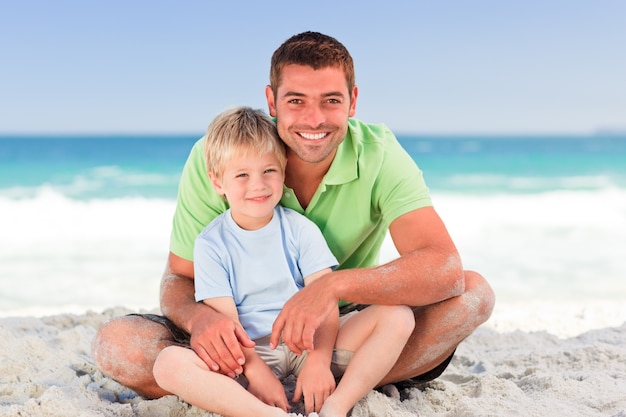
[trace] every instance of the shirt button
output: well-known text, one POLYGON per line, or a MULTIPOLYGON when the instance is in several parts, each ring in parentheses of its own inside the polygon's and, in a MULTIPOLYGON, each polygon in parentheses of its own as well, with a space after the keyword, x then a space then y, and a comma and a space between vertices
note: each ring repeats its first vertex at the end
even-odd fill
POLYGON ((292 195, 288 192, 285 192, 284 194, 285 198, 290 198, 291 196, 292 195))

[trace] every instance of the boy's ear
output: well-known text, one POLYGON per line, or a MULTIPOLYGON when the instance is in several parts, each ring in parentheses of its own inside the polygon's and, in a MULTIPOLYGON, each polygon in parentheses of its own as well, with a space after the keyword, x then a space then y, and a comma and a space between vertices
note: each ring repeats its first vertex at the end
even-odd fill
POLYGON ((226 195, 221 185, 221 181, 220 180, 214 173, 209 172, 208 175, 214 188, 218 194, 222 195, 226 195))

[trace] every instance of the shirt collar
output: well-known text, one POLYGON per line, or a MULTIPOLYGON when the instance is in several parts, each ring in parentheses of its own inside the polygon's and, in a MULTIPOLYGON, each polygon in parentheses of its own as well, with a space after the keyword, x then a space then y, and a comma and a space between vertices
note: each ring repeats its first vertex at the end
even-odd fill
POLYGON ((354 146, 352 124, 348 123, 348 130, 345 138, 339 145, 335 156, 327 173, 324 178, 323 183, 329 185, 336 185, 348 183, 358 178, 357 153, 354 146))

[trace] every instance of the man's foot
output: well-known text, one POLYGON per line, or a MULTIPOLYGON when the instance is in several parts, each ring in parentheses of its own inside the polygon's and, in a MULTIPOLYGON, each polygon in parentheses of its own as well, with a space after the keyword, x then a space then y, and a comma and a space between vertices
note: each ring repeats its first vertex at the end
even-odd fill
POLYGON ((409 378, 401 381, 396 382, 391 385, 393 385, 399 390, 418 388, 420 389, 424 387, 429 381, 420 380, 416 379, 409 378))
POLYGON ((428 381, 424 381, 412 379, 407 379, 401 381, 384 385, 376 389, 378 391, 386 395, 387 397, 402 401, 407 398, 409 394, 408 390, 415 388, 422 390, 428 385, 428 381))
POLYGON ((379 388, 380 391, 388 397, 395 399, 399 401, 400 399, 400 393, 397 387, 393 384, 386 384, 379 388))

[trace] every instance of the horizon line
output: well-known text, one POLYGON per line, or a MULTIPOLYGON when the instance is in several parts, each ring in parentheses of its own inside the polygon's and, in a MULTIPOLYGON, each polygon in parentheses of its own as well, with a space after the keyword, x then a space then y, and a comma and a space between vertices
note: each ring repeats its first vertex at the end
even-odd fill
MULTIPOLYGON (((539 131, 477 131, 473 130, 463 131, 395 131, 391 129, 396 137, 417 136, 421 137, 426 136, 446 137, 463 136, 484 136, 488 137, 499 136, 626 136, 626 129, 599 129, 587 131, 539 131)), ((153 131, 121 131, 5 131, 7 132, 0 131, 0 138, 15 137, 54 137, 65 136, 69 137, 86 136, 96 137, 101 136, 153 136, 157 137, 170 136, 194 136, 201 137, 206 133, 202 131, 161 131, 157 132, 153 131)))

